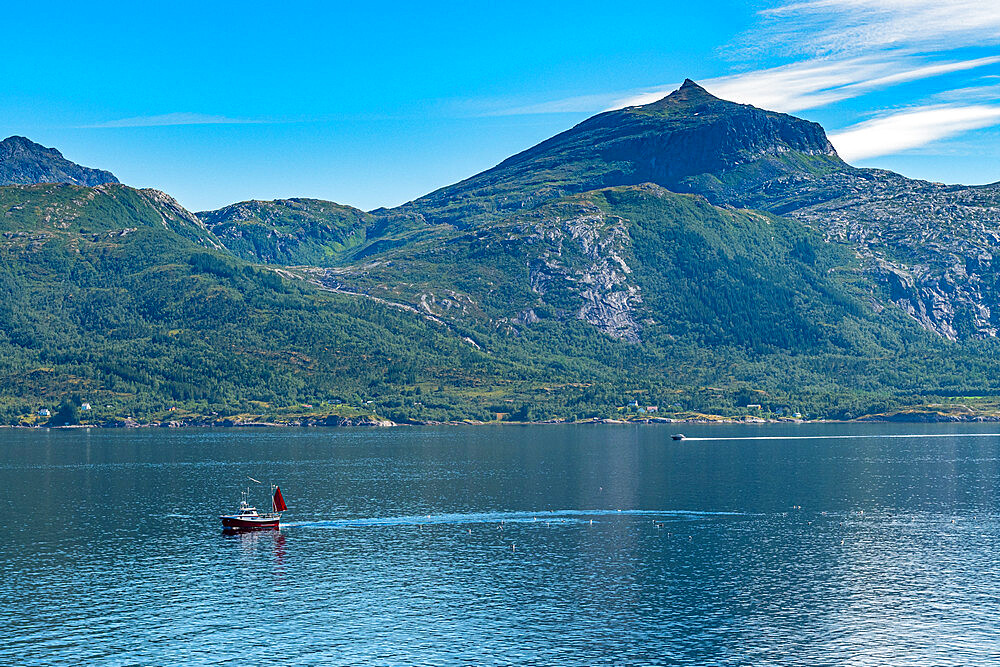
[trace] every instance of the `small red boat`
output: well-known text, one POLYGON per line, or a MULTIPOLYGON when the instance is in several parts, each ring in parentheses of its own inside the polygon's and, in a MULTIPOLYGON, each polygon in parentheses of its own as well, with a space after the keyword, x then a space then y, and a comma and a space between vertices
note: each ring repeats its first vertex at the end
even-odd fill
POLYGON ((272 530, 278 530, 281 513, 288 510, 279 487, 272 485, 272 511, 262 513, 249 504, 249 488, 242 492, 242 497, 239 509, 235 514, 220 516, 224 530, 229 531, 272 530))

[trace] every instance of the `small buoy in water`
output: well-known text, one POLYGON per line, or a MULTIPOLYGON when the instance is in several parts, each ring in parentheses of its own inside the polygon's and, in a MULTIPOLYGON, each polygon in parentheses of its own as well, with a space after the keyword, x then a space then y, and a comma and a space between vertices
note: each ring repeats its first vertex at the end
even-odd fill
POLYGON ((471 529, 472 528, 468 529, 468 534, 471 535, 471 529))
POLYGON ((515 544, 510 545, 512 546, 512 551, 515 551, 516 549, 515 544))
POLYGON ((593 525, 593 521, 591 518, 590 523, 590 525, 593 525))

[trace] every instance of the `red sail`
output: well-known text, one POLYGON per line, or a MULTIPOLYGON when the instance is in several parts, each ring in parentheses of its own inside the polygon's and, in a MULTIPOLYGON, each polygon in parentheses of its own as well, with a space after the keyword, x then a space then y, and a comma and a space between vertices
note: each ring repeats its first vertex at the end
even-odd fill
POLYGON ((276 489, 272 500, 273 506, 274 511, 280 512, 288 509, 284 501, 279 487, 275 487, 276 489))

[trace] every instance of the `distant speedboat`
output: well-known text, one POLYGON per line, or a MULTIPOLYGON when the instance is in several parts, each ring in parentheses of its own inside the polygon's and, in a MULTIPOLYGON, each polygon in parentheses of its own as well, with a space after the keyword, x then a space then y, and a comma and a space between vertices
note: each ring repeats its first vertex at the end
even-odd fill
POLYGON ((683 440, 685 439, 685 435, 681 433, 679 433, 671 435, 672 440, 678 441, 683 440))
POLYGON ((272 485, 272 512, 261 513, 249 503, 249 488, 242 492, 242 498, 238 511, 234 514, 220 516, 224 531, 278 530, 281 514, 287 508, 279 487, 272 485))

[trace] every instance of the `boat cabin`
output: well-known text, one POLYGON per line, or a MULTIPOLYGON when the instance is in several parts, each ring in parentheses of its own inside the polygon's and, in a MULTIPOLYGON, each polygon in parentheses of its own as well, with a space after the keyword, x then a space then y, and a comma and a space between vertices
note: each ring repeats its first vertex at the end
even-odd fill
POLYGON ((237 513, 237 516, 242 516, 253 517, 260 516, 256 508, 248 505, 247 501, 242 501, 237 513))

